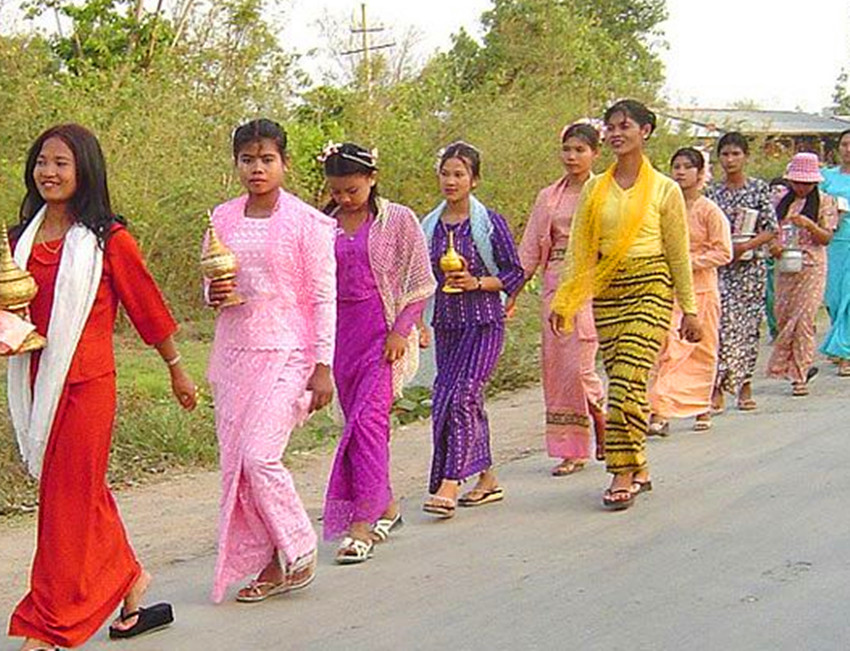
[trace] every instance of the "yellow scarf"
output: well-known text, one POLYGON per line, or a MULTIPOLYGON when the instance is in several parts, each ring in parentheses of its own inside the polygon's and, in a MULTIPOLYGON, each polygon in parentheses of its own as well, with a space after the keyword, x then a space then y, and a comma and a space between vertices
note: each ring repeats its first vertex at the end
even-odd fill
POLYGON ((653 193, 655 176, 651 163, 644 157, 630 197, 624 209, 623 219, 618 229, 619 238, 611 252, 600 259, 599 251, 602 213, 613 183, 616 164, 609 167, 586 199, 579 207, 574 217, 566 269, 563 279, 552 301, 552 311, 564 317, 564 333, 570 333, 573 328, 574 317, 587 301, 605 289, 636 239, 644 218, 646 209, 653 193))

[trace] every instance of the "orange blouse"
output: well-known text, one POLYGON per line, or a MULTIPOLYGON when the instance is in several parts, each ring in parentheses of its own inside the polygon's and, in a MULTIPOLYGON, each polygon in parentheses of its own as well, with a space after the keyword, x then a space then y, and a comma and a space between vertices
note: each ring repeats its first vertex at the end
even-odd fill
MULTIPOLYGON (((177 325, 159 289, 144 262, 136 241, 124 227, 115 226, 105 246, 102 275, 96 298, 76 349, 66 380, 68 384, 86 381, 113 372, 115 368, 113 341, 114 326, 119 303, 124 307, 131 321, 147 345, 158 344, 177 331, 177 325)), ((34 245, 27 267, 38 285, 38 292, 30 306, 32 321, 40 334, 46 337, 55 293, 55 287, 64 239, 34 245)))

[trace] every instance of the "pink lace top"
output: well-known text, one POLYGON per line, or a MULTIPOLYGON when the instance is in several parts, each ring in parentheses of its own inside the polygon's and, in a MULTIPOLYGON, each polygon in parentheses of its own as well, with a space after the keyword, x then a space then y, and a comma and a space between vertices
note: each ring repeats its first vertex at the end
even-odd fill
POLYGON ((239 267, 236 279, 238 292, 245 300, 245 304, 222 309, 218 314, 213 354, 219 349, 304 350, 310 353, 314 363, 332 363, 335 335, 336 295, 334 243, 334 221, 282 190, 278 205, 269 219, 251 219, 244 216, 247 194, 219 206, 213 213, 213 222, 220 240, 237 256, 239 267))

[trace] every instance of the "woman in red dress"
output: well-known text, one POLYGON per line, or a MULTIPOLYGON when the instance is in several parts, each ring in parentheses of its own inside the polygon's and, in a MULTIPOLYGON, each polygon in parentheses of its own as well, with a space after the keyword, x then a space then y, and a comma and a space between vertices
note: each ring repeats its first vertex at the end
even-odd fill
POLYGON ((116 406, 116 390, 113 339, 114 324, 119 302, 146 343, 155 346, 170 372, 173 394, 185 409, 195 408, 197 387, 183 369, 172 336, 178 328, 124 223, 111 210, 103 155, 95 135, 77 124, 55 126, 41 135, 30 149, 25 174, 27 193, 21 208, 21 222, 12 233, 17 263, 33 275, 40 289, 31 305, 32 322, 49 343, 42 351, 10 357, 8 391, 13 426, 28 470, 40 480, 37 546, 31 574, 30 590, 11 615, 9 636, 26 638, 21 651, 82 646, 121 605, 121 613, 110 627, 110 637, 130 637, 173 621, 168 603, 143 610, 139 604, 152 578, 138 562, 105 479, 116 406))

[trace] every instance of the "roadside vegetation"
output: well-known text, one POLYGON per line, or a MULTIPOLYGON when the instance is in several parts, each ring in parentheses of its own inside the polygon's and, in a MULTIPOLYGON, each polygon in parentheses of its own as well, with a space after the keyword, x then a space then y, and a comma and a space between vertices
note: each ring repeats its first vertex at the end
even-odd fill
MULTIPOLYGON (((152 11, 140 0, 33 0, 25 5, 32 15, 57 20, 64 28, 47 34, 27 29, 0 37, 0 210, 7 223, 15 223, 22 192, 22 168, 28 146, 46 126, 75 120, 95 130, 107 154, 114 204, 127 219, 182 326, 180 349, 197 381, 203 378, 214 316, 201 305, 197 262, 207 209, 240 191, 231 172, 230 135, 235 125, 248 118, 264 115, 284 124, 290 136, 291 170, 287 188, 318 206, 323 202, 323 178, 314 157, 328 139, 354 140, 380 149, 382 193, 424 214, 438 199, 434 170, 437 149, 460 137, 482 149, 484 177, 479 196, 507 216, 518 239, 537 191, 560 175, 557 134, 564 123, 586 115, 598 116, 611 99, 629 95, 656 105, 664 73, 657 53, 662 36, 657 29, 666 16, 665 0, 496 0, 482 17, 483 37, 479 42, 461 30, 452 37, 452 46, 415 65, 410 61, 408 44, 373 58, 370 70, 355 62, 345 74, 310 80, 302 70, 306 54, 288 51, 275 36, 287 19, 286 10, 262 0, 160 0, 152 11)), ((171 401, 165 370, 154 352, 145 349, 124 322, 117 335, 119 402, 110 479, 123 486, 180 471, 214 467, 216 458, 213 412, 208 389, 197 412, 185 414, 171 401)), ((518 315, 509 323, 506 350, 490 389, 491 393, 511 390, 538 380, 539 297, 534 284, 522 295, 518 315)), ((5 408, 0 414, 0 514, 33 509, 38 495, 19 462, 5 408)), ((289 454, 331 445, 339 429, 329 414, 321 414, 295 435, 289 454)), ((415 387, 396 405, 395 420, 401 424, 427 416, 431 404, 427 390, 415 387)), ((663 168, 681 137, 662 133, 653 142, 652 158, 663 168)))

